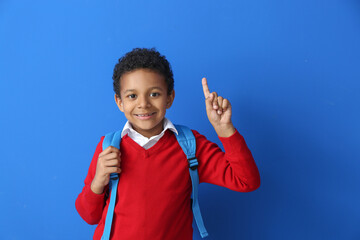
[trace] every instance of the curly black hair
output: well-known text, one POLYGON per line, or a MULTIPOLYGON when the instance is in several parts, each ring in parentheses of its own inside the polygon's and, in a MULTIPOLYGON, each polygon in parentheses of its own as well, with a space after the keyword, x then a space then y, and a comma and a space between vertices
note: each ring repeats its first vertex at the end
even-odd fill
POLYGON ((122 57, 118 61, 118 62, 115 66, 112 79, 113 79, 113 90, 120 99, 120 80, 122 76, 126 73, 139 69, 148 69, 158 73, 164 76, 167 87, 167 94, 170 95, 174 88, 174 84, 173 73, 170 64, 167 60, 165 56, 161 55, 155 48, 146 49, 148 48, 134 48, 133 50, 127 53, 122 57))

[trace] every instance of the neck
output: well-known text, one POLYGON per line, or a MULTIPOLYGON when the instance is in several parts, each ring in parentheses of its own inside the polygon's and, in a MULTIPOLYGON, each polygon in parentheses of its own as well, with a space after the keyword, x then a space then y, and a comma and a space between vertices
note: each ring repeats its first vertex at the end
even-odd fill
POLYGON ((137 132, 145 137, 150 138, 154 136, 158 135, 163 131, 164 127, 164 120, 162 120, 158 125, 151 129, 142 129, 135 127, 131 124, 131 125, 136 132, 137 130, 137 132))

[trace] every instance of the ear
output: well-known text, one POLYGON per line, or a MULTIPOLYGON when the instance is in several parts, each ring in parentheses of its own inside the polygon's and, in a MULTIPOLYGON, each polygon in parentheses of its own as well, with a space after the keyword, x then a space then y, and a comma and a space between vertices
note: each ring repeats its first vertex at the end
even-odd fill
POLYGON ((166 108, 169 109, 171 107, 175 97, 175 92, 176 91, 172 90, 171 94, 167 96, 167 103, 166 108))
POLYGON ((120 97, 117 96, 117 94, 115 94, 115 101, 118 107, 121 112, 124 112, 123 103, 120 97))

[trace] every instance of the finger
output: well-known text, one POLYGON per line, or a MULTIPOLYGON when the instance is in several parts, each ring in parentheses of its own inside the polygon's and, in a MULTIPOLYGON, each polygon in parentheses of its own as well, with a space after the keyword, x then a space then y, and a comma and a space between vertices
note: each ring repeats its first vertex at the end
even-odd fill
POLYGON ((212 103, 213 109, 216 110, 219 108, 218 103, 218 99, 217 101, 218 97, 218 96, 216 92, 212 92, 214 93, 210 93, 214 95, 214 97, 212 103))
POLYGON ((120 160, 119 162, 116 158, 115 160, 110 160, 105 162, 104 165, 107 167, 120 167, 120 160))
POLYGON ((223 104, 223 97, 220 96, 217 98, 218 102, 218 108, 217 112, 219 115, 222 114, 223 110, 222 106, 223 104))
POLYGON ((119 154, 114 152, 110 153, 109 153, 101 157, 103 159, 106 161, 114 159, 117 159, 119 156, 119 154))
POLYGON ((230 105, 229 101, 226 99, 224 99, 222 105, 223 112, 224 111, 226 111, 230 105))
POLYGON ((119 151, 119 149, 113 146, 110 146, 108 147, 99 154, 99 157, 101 157, 109 153, 114 152, 118 153, 119 151))
POLYGON ((204 95, 206 99, 209 97, 210 93, 207 82, 207 79, 206 78, 202 78, 202 83, 204 95))
POLYGON ((121 168, 117 167, 110 167, 106 169, 106 174, 116 173, 120 173, 121 172, 121 168))
POLYGON ((110 146, 106 149, 109 149, 109 152, 113 152, 118 153, 120 151, 119 148, 112 146, 110 146))
POLYGON ((214 95, 210 93, 208 97, 208 98, 205 99, 206 107, 206 111, 208 112, 212 111, 213 107, 212 101, 213 102, 214 95))

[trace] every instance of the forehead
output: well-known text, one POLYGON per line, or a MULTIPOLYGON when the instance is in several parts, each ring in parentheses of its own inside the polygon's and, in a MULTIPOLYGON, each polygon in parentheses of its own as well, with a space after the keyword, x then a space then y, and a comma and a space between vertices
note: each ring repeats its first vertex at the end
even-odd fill
POLYGON ((142 89, 155 87, 162 88, 166 89, 167 87, 164 76, 152 70, 146 69, 138 69, 133 71, 126 73, 121 77, 120 81, 121 91, 125 91, 128 89, 142 89))

